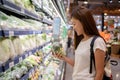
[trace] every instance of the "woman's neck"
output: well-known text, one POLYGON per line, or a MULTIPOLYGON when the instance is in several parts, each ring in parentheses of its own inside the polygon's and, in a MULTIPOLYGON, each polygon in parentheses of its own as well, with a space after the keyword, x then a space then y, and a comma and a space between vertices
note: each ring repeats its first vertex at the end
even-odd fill
POLYGON ((85 41, 92 37, 93 36, 87 35, 84 34, 83 36, 85 37, 81 40, 84 41, 85 41))

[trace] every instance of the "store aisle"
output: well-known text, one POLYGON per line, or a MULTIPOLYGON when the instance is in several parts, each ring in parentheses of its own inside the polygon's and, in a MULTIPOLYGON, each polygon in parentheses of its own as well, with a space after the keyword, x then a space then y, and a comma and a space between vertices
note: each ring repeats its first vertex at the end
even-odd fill
MULTIPOLYGON (((64 80, 72 80, 73 67, 71 65, 67 64, 66 63, 65 76, 64 80)), ((72 49, 68 49, 67 54, 68 52, 67 56, 73 59, 74 59, 73 49, 72 51, 72 49)))

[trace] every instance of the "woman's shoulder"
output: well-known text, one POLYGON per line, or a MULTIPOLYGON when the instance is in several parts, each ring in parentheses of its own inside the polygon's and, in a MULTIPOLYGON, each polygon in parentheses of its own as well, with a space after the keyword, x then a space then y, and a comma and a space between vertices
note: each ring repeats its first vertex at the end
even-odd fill
POLYGON ((104 42, 105 44, 105 41, 102 37, 98 36, 96 40, 96 42, 104 42))

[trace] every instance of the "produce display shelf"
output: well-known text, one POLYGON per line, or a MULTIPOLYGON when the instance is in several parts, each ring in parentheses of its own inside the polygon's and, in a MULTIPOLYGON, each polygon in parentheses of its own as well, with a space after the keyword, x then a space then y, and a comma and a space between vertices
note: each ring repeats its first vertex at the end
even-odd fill
POLYGON ((19 15, 26 16, 27 16, 36 20, 37 20, 41 21, 40 17, 37 15, 31 12, 26 9, 22 8, 11 2, 7 0, 3 0, 3 5, 1 5, 2 7, 3 8, 7 10, 15 13, 19 15))
POLYGON ((40 10, 52 19, 53 19, 52 15, 51 15, 43 8, 42 10, 40 7, 40 10))
POLYGON ((0 70, 2 72, 3 72, 12 67, 26 58, 31 55, 34 54, 45 46, 49 44, 50 43, 52 42, 50 41, 48 42, 47 42, 40 46, 31 50, 25 52, 22 56, 17 56, 19 57, 14 58, 14 60, 8 60, 7 62, 0 66, 0 68, 2 68, 2 70, 0 70))
POLYGON ((28 73, 27 73, 19 80, 26 80, 32 76, 32 74, 34 74, 37 66, 36 66, 32 68, 31 68, 28 73))
POLYGON ((48 20, 43 18, 42 22, 48 24, 48 25, 52 25, 52 22, 48 20))
POLYGON ((33 19, 40 21, 49 25, 53 25, 52 24, 49 20, 40 18, 39 16, 31 12, 26 9, 22 8, 11 2, 6 0, 3 0, 3 4, 1 5, 0 6, 1 7, 6 10, 9 10, 7 11, 13 12, 19 15, 32 18, 33 19))
POLYGON ((39 31, 26 30, 3 30, 4 35, 5 37, 14 36, 27 35, 37 34, 41 34, 43 32, 39 30, 39 31))

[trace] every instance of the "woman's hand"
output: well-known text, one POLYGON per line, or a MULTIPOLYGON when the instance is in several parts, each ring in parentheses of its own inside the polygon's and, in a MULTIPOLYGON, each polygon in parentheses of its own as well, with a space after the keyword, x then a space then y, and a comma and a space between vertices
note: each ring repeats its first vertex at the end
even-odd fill
POLYGON ((72 66, 74 66, 74 60, 71 59, 62 54, 58 53, 54 53, 52 50, 52 55, 57 58, 61 60, 63 60, 68 63, 72 66))
POLYGON ((52 52, 52 55, 56 58, 60 59, 61 60, 65 60, 65 55, 58 53, 56 53, 52 52))

